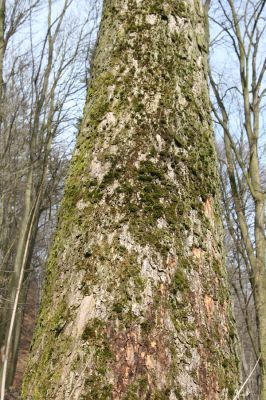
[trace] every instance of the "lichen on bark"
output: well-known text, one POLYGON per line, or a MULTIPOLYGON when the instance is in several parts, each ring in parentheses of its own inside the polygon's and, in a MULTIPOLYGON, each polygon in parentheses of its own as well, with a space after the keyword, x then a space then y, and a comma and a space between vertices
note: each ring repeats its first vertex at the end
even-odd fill
POLYGON ((85 111, 61 207, 55 243, 48 263, 41 310, 35 334, 32 353, 24 383, 23 399, 158 399, 232 399, 238 382, 238 364, 234 346, 235 336, 228 295, 222 250, 222 233, 219 212, 219 187, 211 123, 206 71, 206 51, 204 41, 204 17, 200 1, 112 0, 105 2, 85 111))

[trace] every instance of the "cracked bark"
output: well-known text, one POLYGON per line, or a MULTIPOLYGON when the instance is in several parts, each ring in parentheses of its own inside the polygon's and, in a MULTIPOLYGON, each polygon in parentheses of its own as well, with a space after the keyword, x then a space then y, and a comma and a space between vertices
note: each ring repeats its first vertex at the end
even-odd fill
POLYGON ((203 7, 199 1, 113 0, 105 3, 84 116, 61 207, 57 232, 47 268, 42 304, 32 347, 32 353, 24 380, 23 399, 171 399, 232 399, 238 384, 238 362, 235 350, 235 335, 222 252, 222 233, 219 212, 219 187, 211 123, 206 71, 206 51, 203 7))

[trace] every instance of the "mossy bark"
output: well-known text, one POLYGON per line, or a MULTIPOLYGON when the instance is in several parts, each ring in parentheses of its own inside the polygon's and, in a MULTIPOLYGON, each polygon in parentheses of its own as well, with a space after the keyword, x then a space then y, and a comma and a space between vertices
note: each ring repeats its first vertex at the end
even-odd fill
POLYGON ((222 233, 219 212, 219 187, 211 124, 206 72, 206 54, 203 11, 200 1, 148 0, 113 0, 105 2, 84 117, 65 190, 56 237, 47 268, 41 308, 33 343, 31 356, 25 378, 22 398, 38 400, 49 399, 171 399, 232 399, 238 383, 238 363, 234 348, 235 338, 222 252, 222 233))

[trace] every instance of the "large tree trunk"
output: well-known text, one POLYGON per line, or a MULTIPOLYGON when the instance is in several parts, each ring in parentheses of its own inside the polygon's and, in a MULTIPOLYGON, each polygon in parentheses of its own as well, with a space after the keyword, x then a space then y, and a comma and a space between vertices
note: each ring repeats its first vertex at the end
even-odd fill
POLYGON ((199 1, 111 0, 105 1, 102 21, 84 118, 65 191, 56 238, 47 268, 47 278, 30 361, 24 382, 23 399, 172 399, 232 399, 238 385, 238 363, 234 348, 234 329, 231 314, 222 251, 222 235, 219 211, 219 188, 210 116, 206 71, 206 53, 203 9, 199 1))

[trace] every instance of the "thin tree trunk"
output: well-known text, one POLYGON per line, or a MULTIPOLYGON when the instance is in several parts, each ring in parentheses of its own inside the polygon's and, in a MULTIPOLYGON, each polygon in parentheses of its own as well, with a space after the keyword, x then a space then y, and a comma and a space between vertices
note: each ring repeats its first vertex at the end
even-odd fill
MULTIPOLYGON (((13 332, 14 330, 12 347, 8 369, 7 379, 6 383, 6 387, 10 387, 13 383, 16 372, 17 363, 18 359, 18 355, 20 348, 21 334, 24 315, 23 308, 28 307, 27 301, 28 287, 28 283, 29 275, 33 273, 28 270, 24 274, 24 279, 23 286, 21 292, 20 297, 17 314, 14 325, 13 332)), ((38 227, 39 219, 39 215, 37 217, 33 223, 32 235, 29 247, 28 255, 28 259, 27 266, 29 266, 33 257, 33 253, 37 236, 38 227)), ((40 213, 38 209, 38 215, 40 213)), ((30 306, 31 308, 32 304, 28 306, 30 306)))
MULTIPOLYGON (((5 28, 5 0, 0 0, 0 136, 4 135, 2 131, 3 109, 3 95, 4 91, 3 82, 4 84, 3 77, 3 68, 5 49, 4 26, 5 28)), ((4 247, 6 231, 4 228, 5 218, 6 199, 4 193, 1 193, 0 212, 0 221, 1 225, 0 240, 0 255, 4 260, 5 251, 4 247)), ((0 274, 2 275, 1 271, 5 268, 1 266, 0 269, 0 274)), ((0 283, 1 285, 1 280, 0 283)))
POLYGON ((36 318, 36 312, 38 304, 39 292, 38 277, 32 272, 31 275, 27 277, 26 282, 27 284, 24 283, 24 287, 27 291, 26 300, 26 305, 24 308, 22 326, 20 337, 19 350, 17 356, 17 362, 13 364, 16 365, 16 369, 14 378, 12 384, 12 390, 15 392, 20 393, 21 389, 22 381, 23 374, 27 360, 34 327, 36 318))
POLYGON ((266 310, 266 286, 265 282, 266 282, 265 272, 261 273, 261 279, 259 283, 257 296, 258 302, 258 308, 257 310, 259 322, 259 338, 262 360, 261 383, 261 392, 260 396, 261 400, 265 400, 266 398, 266 344, 266 340, 265 336, 266 332, 266 320, 265 316, 266 310))
POLYGON ((3 86, 4 82, 3 76, 3 72, 4 56, 6 47, 4 35, 5 25, 5 0, 0 0, 0 128, 2 123, 3 115, 3 108, 2 110, 3 102, 3 96, 4 90, 3 86))
MULTIPOLYGON (((255 235, 256 257, 256 263, 253 267, 254 275, 254 294, 256 302, 256 310, 258 318, 259 332, 259 337, 262 365, 261 372, 261 392, 260 396, 261 400, 266 400, 266 249, 265 226, 265 195, 263 191, 263 187, 260 181, 259 159, 257 139, 255 142, 254 147, 251 148, 251 153, 250 174, 256 197, 254 200, 255 204, 255 235)), ((258 125, 256 131, 257 136, 259 131, 259 126, 258 125)), ((259 110, 257 113, 259 117, 259 110)))
MULTIPOLYGON (((18 311, 19 305, 19 300, 22 296, 24 279, 25 275, 25 270, 28 263, 29 254, 31 253, 31 249, 33 234, 35 232, 36 222, 39 216, 41 204, 43 198, 43 194, 45 179, 47 171, 47 168, 45 168, 42 175, 41 184, 39 190, 33 203, 28 217, 27 226, 25 230, 25 238, 26 238, 24 247, 23 258, 21 259, 21 263, 17 281, 12 289, 11 295, 14 295, 14 299, 12 299, 12 305, 9 325, 6 333, 5 348, 2 371, 1 376, 1 400, 4 400, 6 389, 7 378, 11 376, 9 369, 9 365, 10 357, 12 353, 17 351, 17 349, 12 349, 12 342, 14 337, 14 329, 16 325, 16 319, 18 311)), ((16 330, 15 334, 18 334, 18 330, 16 330)), ((21 324, 19 328, 21 331, 21 324)))
POLYGON ((203 7, 199 1, 112 0, 105 2, 85 113, 61 208, 57 234, 46 272, 47 277, 31 357, 25 377, 22 399, 33 399, 200 399, 219 400, 233 399, 238 387, 238 362, 234 348, 235 334, 231 312, 222 251, 222 233, 219 212, 219 186, 211 125, 206 66, 206 42, 203 7))
POLYGON ((31 167, 28 174, 27 179, 25 192, 24 197, 24 207, 22 220, 20 224, 18 237, 18 241, 16 250, 16 254, 14 262, 14 269, 13 269, 10 281, 8 284, 8 289, 7 294, 8 298, 3 309, 0 314, 1 316, 0 343, 0 345, 4 345, 5 338, 7 334, 7 327, 10 320, 10 316, 12 313, 12 308, 14 301, 16 295, 17 283, 19 279, 22 261, 24 257, 25 251, 25 245, 27 241, 28 227, 29 216, 31 212, 33 193, 33 168, 31 167))
POLYGON ((6 387, 9 388, 12 384, 14 377, 16 368, 17 360, 17 356, 19 347, 21 332, 21 326, 23 318, 23 301, 25 298, 25 289, 23 286, 21 293, 18 307, 13 331, 13 339, 11 349, 11 353, 9 358, 9 362, 6 381, 6 387))

